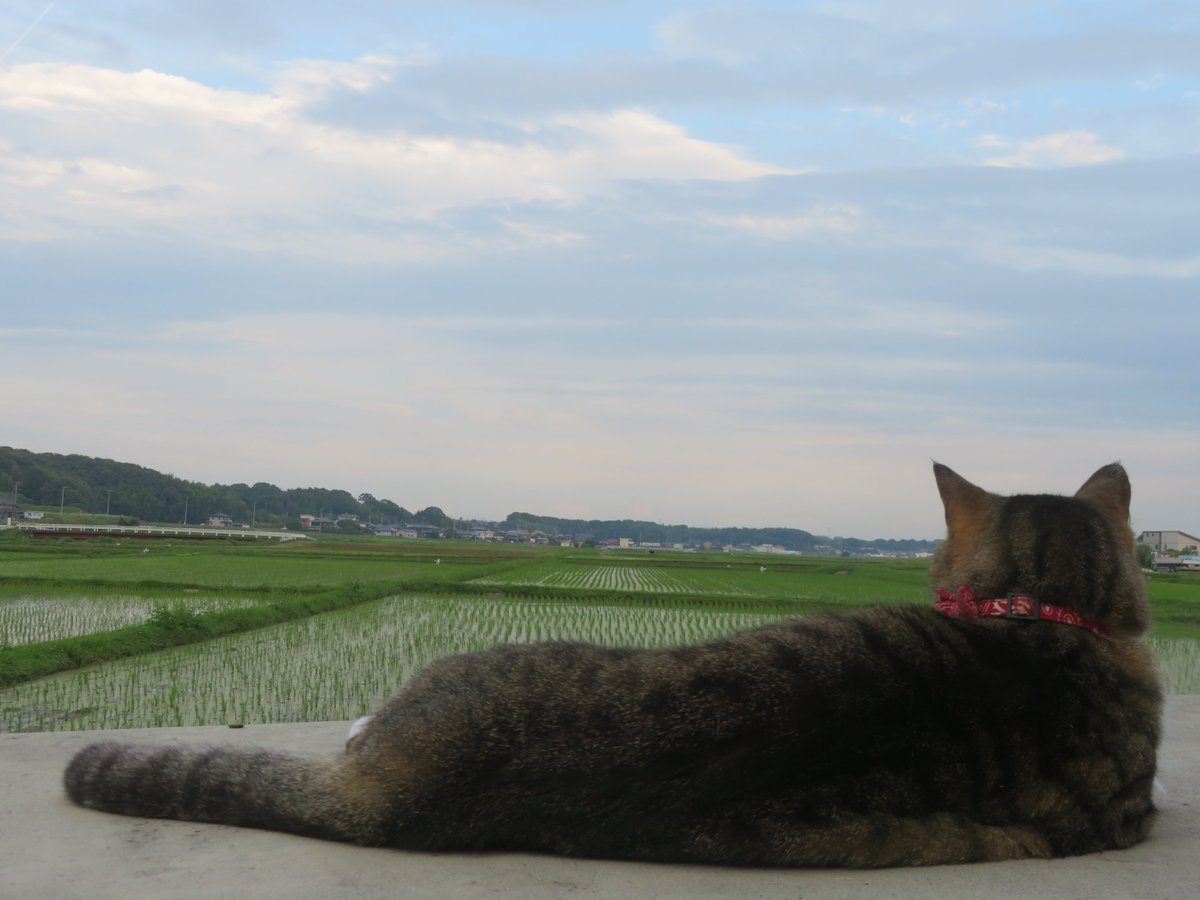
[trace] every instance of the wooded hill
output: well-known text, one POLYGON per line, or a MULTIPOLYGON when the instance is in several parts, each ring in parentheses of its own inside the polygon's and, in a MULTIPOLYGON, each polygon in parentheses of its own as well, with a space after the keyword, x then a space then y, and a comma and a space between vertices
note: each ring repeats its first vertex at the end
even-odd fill
MULTIPOLYGON (((205 485, 134 464, 74 454, 36 453, 26 450, 0 446, 0 496, 23 507, 56 508, 153 522, 182 523, 196 524, 206 522, 211 514, 224 513, 238 523, 299 527, 300 514, 322 515, 331 519, 346 513, 377 524, 402 525, 419 522, 444 529, 471 524, 451 518, 437 506, 411 512, 391 500, 339 490, 312 487, 283 489, 267 482, 205 485)), ((862 540, 854 538, 829 538, 790 528, 707 528, 629 520, 573 520, 515 512, 495 527, 506 531, 545 532, 549 536, 601 541, 627 537, 640 543, 683 544, 688 546, 775 545, 791 550, 812 551, 824 548, 840 552, 919 552, 931 550, 937 542, 916 540, 862 540)))
POLYGON ((341 514, 355 514, 365 521, 404 524, 419 522, 447 528, 454 522, 435 506, 413 513, 391 501, 364 494, 355 497, 346 491, 318 488, 283 489, 268 483, 221 485, 204 485, 133 464, 73 454, 38 453, 0 446, 0 496, 15 500, 19 505, 59 508, 131 518, 146 522, 183 523, 185 512, 189 524, 205 523, 210 515, 223 512, 236 522, 299 527, 298 518, 301 514, 323 515, 332 519, 341 514))

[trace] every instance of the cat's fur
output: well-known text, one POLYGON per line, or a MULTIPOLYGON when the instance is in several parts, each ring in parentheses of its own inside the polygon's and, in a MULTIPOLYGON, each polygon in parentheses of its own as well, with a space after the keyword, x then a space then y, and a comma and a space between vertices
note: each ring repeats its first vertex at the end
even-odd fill
POLYGON ((1076 854, 1135 845, 1150 829, 1161 698, 1152 659, 1139 637, 1149 624, 1146 596, 1128 524, 1129 481, 1117 464, 1101 468, 1074 496, 994 496, 935 464, 949 532, 931 567, 934 589, 971 585, 982 599, 1020 590, 1075 609, 1111 628, 1111 637, 1055 622, 948 618, 927 607, 886 607, 784 622, 696 646, 641 651, 556 642, 500 648, 438 660, 396 694, 335 759, 303 759, 268 751, 94 744, 79 752, 66 770, 66 791, 80 805, 129 815, 167 817, 273 829, 364 844, 427 849, 522 849, 583 856, 736 864, 870 866, 931 864, 1076 854))

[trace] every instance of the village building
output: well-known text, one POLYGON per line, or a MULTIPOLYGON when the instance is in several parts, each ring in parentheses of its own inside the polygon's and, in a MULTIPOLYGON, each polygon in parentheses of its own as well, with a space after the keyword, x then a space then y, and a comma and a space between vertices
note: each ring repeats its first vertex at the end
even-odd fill
POLYGON ((6 522, 11 525, 11 519, 21 517, 23 512, 20 506, 13 501, 5 499, 0 499, 0 522, 6 522))
POLYGON ((1173 552, 1190 553, 1197 553, 1200 549, 1200 538, 1181 531, 1144 531, 1138 538, 1138 543, 1146 545, 1157 553, 1173 552))

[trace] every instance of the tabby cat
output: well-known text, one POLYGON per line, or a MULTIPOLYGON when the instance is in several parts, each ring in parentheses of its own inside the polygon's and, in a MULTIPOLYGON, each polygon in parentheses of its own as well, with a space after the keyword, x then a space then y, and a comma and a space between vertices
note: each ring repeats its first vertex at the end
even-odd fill
POLYGON ((141 748, 105 741, 80 750, 65 772, 66 790, 77 804, 111 812, 273 829, 369 845, 442 850, 520 849, 590 857, 751 865, 880 866, 933 864, 1078 854, 1130 846, 1147 837, 1162 701, 1152 658, 1140 638, 1148 626, 1147 601, 1128 523, 1130 487, 1121 465, 1104 466, 1072 498, 1048 495, 996 496, 935 463, 949 534, 931 564, 936 606, 891 606, 777 623, 700 645, 647 650, 558 643, 506 646, 436 661, 395 695, 335 759, 310 759, 252 749, 141 748))

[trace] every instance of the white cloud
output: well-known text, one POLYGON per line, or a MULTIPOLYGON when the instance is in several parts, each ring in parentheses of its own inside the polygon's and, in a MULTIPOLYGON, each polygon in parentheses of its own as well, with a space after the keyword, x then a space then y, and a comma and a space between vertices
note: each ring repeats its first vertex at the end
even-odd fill
POLYGON ((586 240, 585 236, 576 232, 544 228, 530 223, 501 218, 499 223, 519 238, 518 246, 534 246, 549 245, 563 247, 581 244, 586 240))
POLYGON ((351 62, 314 59, 292 61, 284 65, 272 85, 272 93, 303 104, 319 100, 334 88, 346 88, 359 93, 366 93, 391 81, 392 72, 401 65, 416 64, 417 60, 404 61, 396 57, 381 55, 368 55, 351 62))
POLYGON ((1159 89, 1166 83, 1165 75, 1161 72, 1157 72, 1150 77, 1138 79, 1134 81, 1134 86, 1143 91, 1148 92, 1154 91, 1159 89))
POLYGON ((218 90, 182 77, 145 70, 131 73, 80 65, 31 64, 0 71, 0 109, 8 110, 29 134, 12 142, 24 148, 0 159, 0 207, 21 211, 20 231, 49 237, 79 228, 131 229, 135 234, 169 223, 195 241, 345 260, 417 259, 488 246, 571 244, 571 231, 514 225, 520 218, 505 216, 505 240, 418 231, 447 210, 486 204, 518 202, 572 203, 630 179, 744 181, 785 170, 752 160, 740 149, 695 138, 682 127, 642 109, 579 113, 515 122, 520 139, 507 141, 398 130, 373 134, 308 119, 305 108, 333 85, 365 92, 384 82, 397 62, 389 57, 366 57, 350 65, 307 61, 288 68, 274 93, 218 90))
POLYGON ((723 228, 750 233, 775 240, 787 240, 811 235, 817 233, 849 233, 857 231, 861 226, 862 208, 847 204, 833 204, 815 207, 806 212, 793 215, 759 215, 751 214, 719 215, 709 214, 696 217, 696 221, 708 226, 723 228))
MULTIPOLYGON (((149 70, 128 72, 92 66, 55 63, 31 63, 0 70, 0 108, 21 112, 34 111, 50 119, 78 115, 93 123, 107 118, 115 136, 120 136, 119 124, 133 122, 152 123, 158 127, 195 122, 278 127, 287 121, 295 103, 277 96, 215 89, 183 77, 149 70)), ((91 133, 92 140, 104 137, 103 133, 91 133)))
POLYGON ((1084 130, 1051 133, 1027 140, 1008 140, 995 135, 985 135, 976 145, 983 151, 1002 152, 1007 155, 986 157, 983 162, 986 166, 1015 168, 1087 166, 1112 162, 1124 158, 1126 152, 1120 148, 1101 144, 1095 134, 1084 130))
POLYGON ((1162 279, 1191 279, 1200 277, 1200 254, 1173 258, 1148 255, 1139 256, 1127 253, 1094 251, 1067 247, 1018 245, 1008 241, 974 243, 965 250, 975 258, 1026 272, 1062 270, 1074 272, 1092 277, 1126 277, 1135 276, 1162 279))
POLYGON ((633 178, 651 178, 673 180, 743 181, 773 174, 788 174, 791 170, 747 159, 737 149, 691 137, 684 128, 641 109, 626 109, 608 113, 585 113, 555 116, 550 121, 551 131, 564 127, 585 139, 569 152, 570 163, 606 179, 633 178))

